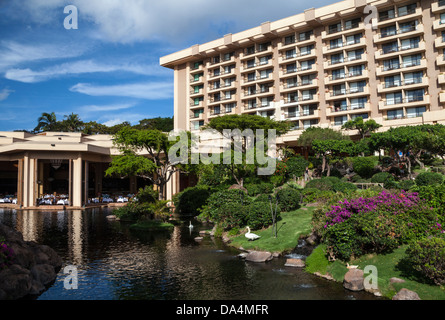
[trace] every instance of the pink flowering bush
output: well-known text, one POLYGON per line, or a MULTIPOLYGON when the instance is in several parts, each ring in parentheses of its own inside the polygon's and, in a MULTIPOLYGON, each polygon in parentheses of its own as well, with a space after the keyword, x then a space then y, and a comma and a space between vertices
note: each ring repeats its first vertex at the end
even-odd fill
POLYGON ((374 252, 379 253, 391 251, 402 244, 433 235, 445 234, 443 217, 416 193, 383 191, 373 196, 341 200, 328 208, 324 215, 318 215, 318 232, 322 237, 323 242, 327 245, 332 258, 345 260, 365 254, 374 252))
POLYGON ((13 250, 6 244, 4 240, 0 239, 0 270, 2 270, 8 267, 13 264, 14 254, 13 250))

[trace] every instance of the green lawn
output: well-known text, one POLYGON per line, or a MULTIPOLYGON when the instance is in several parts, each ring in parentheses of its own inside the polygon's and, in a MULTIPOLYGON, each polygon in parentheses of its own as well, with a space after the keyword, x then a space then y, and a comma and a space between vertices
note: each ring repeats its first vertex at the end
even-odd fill
MULTIPOLYGON (((367 266, 375 266, 377 270, 378 283, 378 287, 383 296, 390 298, 403 288, 405 288, 416 292, 422 300, 445 300, 445 288, 435 285, 426 283, 415 275, 411 270, 406 268, 404 262, 405 253, 407 246, 402 246, 391 253, 382 255, 370 254, 351 261, 350 265, 357 265, 362 271, 367 266), (405 283, 397 283, 391 284, 389 280, 393 277, 405 280, 405 283)), ((346 265, 343 261, 328 262, 325 253, 325 246, 320 244, 307 259, 306 271, 311 273, 318 272, 324 274, 328 273, 333 276, 336 281, 342 282, 347 271, 346 265)))
POLYGON ((309 235, 312 229, 311 222, 314 207, 304 207, 294 211, 286 213, 281 213, 281 219, 278 223, 278 236, 276 239, 273 235, 271 226, 267 229, 258 231, 251 231, 254 233, 262 237, 254 241, 249 241, 245 238, 244 233, 231 239, 231 246, 242 247, 245 249, 250 249, 273 252, 283 252, 290 251, 297 246, 300 236, 305 235, 309 235))

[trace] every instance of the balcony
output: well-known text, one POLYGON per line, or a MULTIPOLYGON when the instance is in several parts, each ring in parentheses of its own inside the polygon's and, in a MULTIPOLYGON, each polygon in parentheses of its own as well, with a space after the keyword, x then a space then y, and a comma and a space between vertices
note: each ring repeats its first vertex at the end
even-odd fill
POLYGON ((211 118, 216 117, 222 115, 233 114, 235 110, 235 108, 233 108, 229 111, 224 109, 225 108, 222 108, 219 110, 212 109, 209 113, 208 118, 211 118))
POLYGON ((437 56, 436 61, 437 66, 445 66, 445 58, 444 54, 439 54, 441 55, 437 56))
POLYGON ((241 99, 251 99, 257 97, 262 97, 273 93, 272 91, 272 87, 269 87, 269 88, 261 90, 257 90, 251 91, 245 90, 243 94, 241 95, 241 99))
POLYGON ((290 112, 286 112, 284 117, 285 117, 286 120, 292 121, 301 119, 318 118, 319 118, 319 111, 317 110, 301 110, 303 111, 290 112))
POLYGON ((273 80, 273 73, 271 73, 266 76, 258 75, 252 78, 245 77, 243 80, 241 85, 249 85, 262 82, 267 81, 273 80))
POLYGON ((438 31, 444 30, 445 28, 445 21, 443 21, 440 19, 436 19, 433 23, 433 30, 438 31))
POLYGON ((231 62, 235 62, 235 56, 233 55, 229 57, 231 58, 224 59, 224 57, 223 57, 217 61, 219 62, 211 61, 209 64, 209 66, 214 67, 219 66, 223 66, 230 63, 231 62))
POLYGON ((373 40, 376 44, 387 41, 394 40, 398 38, 402 35, 405 37, 406 36, 413 36, 418 34, 422 34, 424 32, 424 28, 423 24, 419 24, 415 27, 414 27, 407 29, 402 29, 404 30, 399 29, 393 34, 382 35, 382 33, 377 33, 379 34, 374 35, 373 40))
POLYGON ((307 67, 301 67, 290 69, 285 69, 280 71, 279 76, 281 78, 285 78, 294 76, 298 74, 298 75, 302 75, 307 73, 311 73, 315 71, 316 71, 315 64, 315 63, 307 67))
POLYGON ((445 92, 441 92, 439 95, 439 99, 440 103, 445 103, 445 92))
POLYGON ((280 92, 286 92, 291 91, 297 89, 308 89, 318 87, 319 84, 318 79, 313 79, 310 81, 300 82, 292 84, 289 84, 285 83, 280 86, 280 92))
POLYGON ((443 0, 439 0, 434 2, 431 4, 431 10, 433 13, 437 13, 445 11, 445 2, 443 0))
POLYGON ((343 75, 334 77, 331 74, 329 77, 325 78, 325 84, 328 85, 332 84, 336 84, 351 80, 358 80, 368 78, 368 70, 364 69, 361 73, 359 72, 347 72, 343 75))
POLYGON ((200 113, 191 113, 190 115, 190 119, 193 120, 202 120, 203 118, 203 112, 198 112, 200 113))
POLYGON ((366 86, 365 87, 355 88, 356 89, 340 90, 331 90, 325 94, 325 100, 329 101, 330 100, 335 100, 343 97, 348 98, 353 98, 359 96, 369 95, 369 88, 370 87, 366 86))
POLYGON ((445 84, 445 73, 441 73, 438 77, 438 83, 441 84, 445 84))
POLYGON ((419 63, 414 63, 410 65, 403 65, 403 63, 401 63, 392 67, 387 67, 381 66, 376 69, 376 75, 379 76, 384 76, 399 73, 402 71, 406 72, 409 71, 422 70, 427 68, 427 63, 426 59, 421 59, 419 63))
POLYGON ((414 9, 410 10, 405 14, 403 15, 399 15, 396 11, 394 14, 386 16, 380 16, 379 18, 378 25, 379 27, 384 25, 411 19, 415 17, 421 17, 422 15, 422 6, 418 6, 414 9))
POLYGON ((347 106, 338 107, 330 106, 326 109, 326 116, 328 117, 341 116, 351 114, 362 113, 369 112, 370 110, 370 104, 368 103, 363 103, 365 104, 360 104, 352 106, 351 105, 347 106))
POLYGON ((252 51, 247 52, 246 49, 244 52, 240 53, 240 59, 243 60, 255 57, 260 54, 271 53, 271 54, 273 53, 273 49, 272 45, 268 45, 267 48, 261 48, 263 49, 258 48, 254 49, 256 50, 252 52, 252 51))
POLYGON ((190 90, 190 97, 192 98, 197 97, 201 95, 203 95, 203 88, 201 88, 197 90, 193 89, 190 90))
POLYGON ((329 39, 337 37, 340 35, 344 35, 348 34, 355 33, 358 31, 363 30, 365 26, 363 22, 359 22, 354 24, 349 27, 341 26, 340 28, 333 30, 326 30, 322 31, 321 35, 322 39, 329 39))
POLYGON ((413 86, 417 88, 418 87, 427 87, 429 86, 429 82, 427 77, 420 77, 416 78, 411 79, 413 80, 403 81, 395 81, 391 83, 385 83, 385 82, 378 84, 377 89, 379 94, 380 93, 385 93, 395 91, 399 91, 403 89, 409 89, 413 86))
POLYGON ((190 109, 203 108, 204 104, 203 101, 199 101, 198 103, 193 101, 190 104, 190 109))
POLYGON ((397 109, 403 107, 412 107, 425 105, 430 103, 430 97, 427 93, 426 95, 415 97, 406 98, 394 101, 392 101, 388 104, 389 103, 385 100, 379 101, 379 110, 384 110, 397 109))
POLYGON ((331 59, 324 62, 324 69, 330 69, 337 68, 343 66, 347 66, 352 64, 359 63, 367 61, 365 52, 363 54, 353 57, 344 57, 340 60, 336 60, 332 61, 331 59))
POLYGON ((415 125, 419 125, 423 124, 423 117, 424 116, 421 115, 414 117, 401 116, 388 118, 388 117, 384 118, 383 123, 383 127, 393 127, 400 126, 415 125))
POLYGON ((363 37, 359 39, 361 40, 348 42, 344 41, 334 46, 327 45, 322 47, 323 54, 325 54, 329 53, 329 54, 337 52, 345 49, 350 50, 364 46, 366 46, 366 39, 367 38, 363 37))
POLYGON ((280 64, 289 63, 307 58, 315 57, 316 55, 315 49, 309 50, 311 51, 301 53, 301 52, 293 54, 293 55, 286 56, 286 54, 281 54, 278 59, 278 63, 280 64))
POLYGON ((444 48, 445 46, 445 37, 441 36, 435 39, 435 47, 438 48, 444 48))
POLYGON ((382 49, 375 52, 375 59, 388 59, 392 57, 397 56, 401 54, 408 55, 408 54, 426 50, 426 44, 423 40, 418 43, 413 45, 407 46, 400 46, 394 47, 391 49, 386 49, 385 51, 382 49))

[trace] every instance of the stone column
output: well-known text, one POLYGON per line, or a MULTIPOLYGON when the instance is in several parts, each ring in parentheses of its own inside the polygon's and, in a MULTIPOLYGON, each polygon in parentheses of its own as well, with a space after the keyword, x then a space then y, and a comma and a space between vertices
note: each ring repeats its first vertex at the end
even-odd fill
POLYGON ((80 154, 77 159, 73 159, 72 162, 73 163, 72 168, 73 166, 72 175, 72 206, 77 207, 81 207, 82 205, 82 157, 80 154))

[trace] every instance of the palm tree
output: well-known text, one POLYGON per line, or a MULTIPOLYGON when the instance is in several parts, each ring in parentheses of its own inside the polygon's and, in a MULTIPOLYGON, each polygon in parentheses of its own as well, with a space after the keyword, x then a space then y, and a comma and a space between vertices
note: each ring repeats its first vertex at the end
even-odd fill
POLYGON ((42 113, 42 114, 38 119, 38 124, 34 130, 34 132, 52 131, 56 128, 57 122, 56 116, 54 112, 50 112, 52 113, 42 113))
POLYGON ((63 123, 64 129, 69 132, 78 132, 82 130, 83 124, 83 123, 77 114, 72 113, 69 115, 65 115, 64 118, 63 123))

